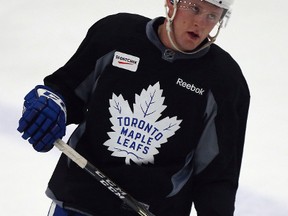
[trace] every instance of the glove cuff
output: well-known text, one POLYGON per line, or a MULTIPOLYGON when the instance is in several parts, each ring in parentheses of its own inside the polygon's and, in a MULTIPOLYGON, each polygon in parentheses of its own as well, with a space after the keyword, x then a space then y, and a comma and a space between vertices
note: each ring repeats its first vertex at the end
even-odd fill
POLYGON ((67 111, 66 106, 63 99, 62 100, 62 96, 54 92, 54 90, 46 86, 42 85, 37 85, 35 88, 35 90, 38 95, 38 97, 43 96, 54 101, 62 110, 64 112, 65 118, 65 124, 67 121, 67 111))

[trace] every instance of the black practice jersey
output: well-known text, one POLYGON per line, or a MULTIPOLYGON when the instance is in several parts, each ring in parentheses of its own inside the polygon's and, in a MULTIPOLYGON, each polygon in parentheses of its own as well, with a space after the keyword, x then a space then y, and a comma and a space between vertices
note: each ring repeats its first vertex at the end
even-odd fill
MULTIPOLYGON (((67 106, 68 124, 72 123, 79 124, 68 143, 93 164, 139 201, 148 205, 151 212, 158 216, 188 216, 193 202, 200 216, 218 215, 229 216, 233 214, 236 190, 237 190, 249 101, 249 90, 239 67, 229 54, 214 44, 198 53, 190 55, 176 52, 164 47, 157 35, 157 27, 164 22, 164 17, 151 20, 142 16, 127 14, 118 14, 104 18, 93 25, 75 54, 65 65, 44 80, 46 84, 62 95, 67 106)), ((89 215, 112 216, 136 215, 128 208, 122 205, 121 200, 62 154, 49 184, 46 194, 65 208, 78 210, 89 215)))

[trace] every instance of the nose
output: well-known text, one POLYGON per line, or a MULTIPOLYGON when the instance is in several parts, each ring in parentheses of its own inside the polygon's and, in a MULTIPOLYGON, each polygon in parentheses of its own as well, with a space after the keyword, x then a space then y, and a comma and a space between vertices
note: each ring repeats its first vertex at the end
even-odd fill
POLYGON ((194 26, 202 26, 206 24, 206 18, 205 14, 195 14, 193 18, 193 22, 194 26))

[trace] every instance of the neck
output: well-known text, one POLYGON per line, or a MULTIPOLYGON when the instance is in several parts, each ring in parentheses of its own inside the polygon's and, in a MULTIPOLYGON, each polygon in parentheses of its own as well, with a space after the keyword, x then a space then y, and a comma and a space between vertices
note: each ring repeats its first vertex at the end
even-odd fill
POLYGON ((165 19, 164 23, 159 26, 158 29, 158 35, 161 41, 166 48, 167 46, 167 48, 175 51, 175 50, 172 45, 168 37, 167 31, 166 30, 167 20, 165 19))

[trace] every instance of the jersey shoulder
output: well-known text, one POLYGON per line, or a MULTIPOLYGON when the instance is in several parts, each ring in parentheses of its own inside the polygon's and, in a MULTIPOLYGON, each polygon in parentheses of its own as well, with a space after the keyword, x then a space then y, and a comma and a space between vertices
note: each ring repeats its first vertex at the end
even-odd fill
POLYGON ((136 29, 141 29, 145 31, 145 28, 146 24, 152 19, 137 14, 123 13, 119 13, 117 14, 113 14, 101 19, 94 24, 89 30, 90 32, 92 31, 96 31, 99 33, 101 32, 107 36, 108 34, 112 35, 115 37, 125 34, 124 35, 136 33, 136 29))
POLYGON ((219 46, 215 44, 212 44, 209 51, 205 57, 206 57, 206 61, 209 62, 209 71, 210 71, 214 81, 218 81, 214 83, 222 84, 221 85, 222 87, 228 89, 237 89, 239 88, 246 92, 247 95, 249 95, 249 88, 246 80, 242 72, 241 68, 234 58, 226 51, 219 46))
POLYGON ((208 53, 206 56, 208 62, 209 60, 211 69, 215 70, 219 75, 223 75, 228 77, 243 78, 242 70, 241 69, 239 65, 233 57, 226 51, 219 46, 215 44, 212 44, 208 53))

